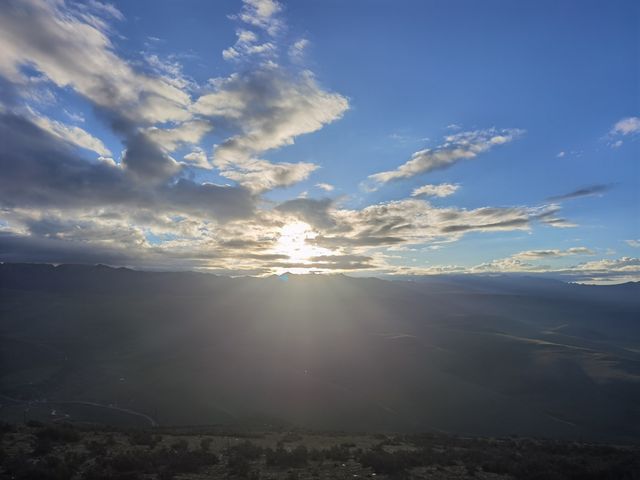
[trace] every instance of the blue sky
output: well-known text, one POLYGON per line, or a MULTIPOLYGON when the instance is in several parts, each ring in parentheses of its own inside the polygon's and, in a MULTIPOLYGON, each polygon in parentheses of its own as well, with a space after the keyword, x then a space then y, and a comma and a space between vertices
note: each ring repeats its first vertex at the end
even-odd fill
POLYGON ((156 269, 199 269, 218 273, 260 275, 284 272, 342 272, 361 275, 456 273, 519 273, 552 275, 576 281, 613 282, 640 278, 639 55, 637 2, 375 1, 237 1, 3 2, 0 13, 4 57, 0 63, 5 179, 0 181, 0 260, 104 263, 156 269))

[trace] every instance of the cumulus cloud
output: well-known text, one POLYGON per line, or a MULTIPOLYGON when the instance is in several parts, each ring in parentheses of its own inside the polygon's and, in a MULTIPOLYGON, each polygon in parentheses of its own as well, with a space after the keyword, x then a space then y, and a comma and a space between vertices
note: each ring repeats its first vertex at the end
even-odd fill
MULTIPOLYGON (((101 261, 132 265, 203 266, 222 270, 264 273, 271 271, 272 263, 292 260, 285 254, 273 251, 284 223, 300 215, 321 226, 322 218, 294 203, 265 211, 261 192, 302 182, 319 166, 309 162, 275 163, 260 157, 265 152, 292 144, 297 136, 311 133, 340 118, 350 105, 345 97, 322 88, 311 72, 286 68, 275 63, 280 31, 284 29, 281 4, 270 0, 246 0, 236 18, 241 24, 236 43, 225 56, 242 56, 247 61, 240 72, 211 81, 206 92, 184 73, 174 57, 142 52, 142 62, 121 59, 109 37, 115 34, 109 21, 124 19, 122 13, 108 4, 98 2, 76 3, 8 0, 0 5, 0 40, 3 45, 0 72, 2 87, 0 115, 0 169, 0 220, 4 234, 2 260, 74 261, 101 261), (118 162, 102 141, 81 127, 68 125, 22 105, 40 101, 33 87, 37 84, 77 94, 93 105, 96 116, 119 137, 124 148, 118 162), (239 185, 232 186, 194 180, 190 168, 211 169, 239 185), (202 142, 211 131, 225 135, 209 159, 202 142), (77 147, 97 153, 98 159, 89 159, 77 147)), ((327 269, 363 265, 362 259, 329 257, 313 261, 327 269)), ((307 42, 299 40, 291 47, 302 52, 307 42)), ((49 105, 58 100, 51 92, 49 105)), ((84 119, 68 114, 76 122, 84 119)))
POLYGON ((222 171, 222 175, 258 191, 290 185, 306 178, 317 166, 310 163, 287 163, 275 164, 259 158, 260 154, 273 149, 292 144, 297 136, 314 132, 341 117, 348 107, 347 99, 336 93, 327 92, 319 86, 311 72, 305 71, 299 74, 292 74, 277 65, 269 64, 244 74, 235 74, 214 83, 214 91, 199 98, 194 107, 194 111, 215 121, 221 121, 240 132, 224 141, 214 149, 213 164, 222 171))
POLYGON ((480 154, 486 152, 499 145, 509 143, 525 132, 519 129, 502 129, 490 128, 490 129, 461 132, 447 136, 442 144, 434 148, 424 149, 416 152, 412 155, 411 159, 394 170, 377 173, 368 177, 373 185, 369 188, 375 188, 375 185, 408 178, 434 170, 447 168, 462 160, 475 158, 480 154))
POLYGON ((629 240, 625 240, 625 243, 631 247, 636 248, 640 248, 640 239, 631 239, 629 240))
POLYGON ((422 196, 445 197, 449 196, 453 194, 460 188, 460 184, 441 183, 443 184, 429 184, 413 189, 411 196, 416 197, 422 196))
POLYGON ((217 147, 214 153, 214 162, 217 166, 222 167, 241 162, 268 150, 292 144, 297 136, 317 131, 327 124, 339 119, 348 108, 348 102, 346 98, 336 93, 327 92, 320 87, 311 72, 305 71, 297 75, 271 64, 245 74, 235 74, 215 82, 213 92, 199 98, 194 107, 194 111, 201 115, 213 118, 223 118, 241 132, 230 138, 217 147))

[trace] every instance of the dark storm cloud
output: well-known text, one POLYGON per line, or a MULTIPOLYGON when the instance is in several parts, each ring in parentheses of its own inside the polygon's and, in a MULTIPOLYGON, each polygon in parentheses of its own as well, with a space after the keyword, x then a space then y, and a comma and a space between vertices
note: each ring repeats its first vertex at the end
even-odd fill
MULTIPOLYGON (((77 155, 74 150, 26 119, 12 114, 0 114, 0 143, 2 147, 0 154, 0 204, 6 207, 86 208, 104 206, 114 206, 138 208, 161 208, 169 211, 190 213, 221 220, 250 216, 254 208, 254 199, 245 188, 193 183, 185 178, 166 182, 159 185, 149 185, 124 169, 105 162, 90 162, 77 155)), ((146 153, 153 155, 155 150, 151 147, 146 153)))
POLYGON ((175 175, 179 170, 179 165, 162 150, 157 144, 152 141, 143 133, 138 133, 125 140, 126 150, 122 160, 122 165, 144 181, 165 181, 175 175))
POLYGON ((78 242, 72 242, 65 240, 13 234, 0 232, 0 262, 15 263, 21 262, 36 263, 44 262, 51 263, 77 263, 96 264, 101 263, 115 265, 130 265, 133 259, 125 251, 78 242))

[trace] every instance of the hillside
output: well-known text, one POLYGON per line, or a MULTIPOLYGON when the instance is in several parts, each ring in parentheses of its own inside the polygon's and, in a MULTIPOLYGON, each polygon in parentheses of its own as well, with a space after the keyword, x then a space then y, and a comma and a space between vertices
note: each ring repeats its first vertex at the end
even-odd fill
POLYGON ((565 284, 554 280, 520 277, 433 277, 394 281, 336 276, 294 276, 262 278, 230 278, 194 273, 151 273, 97 266, 0 264, 0 419, 5 421, 50 420, 118 425, 213 425, 280 426, 376 432, 435 432, 482 435, 522 435, 637 443, 640 436, 640 292, 638 284, 595 286, 565 284))

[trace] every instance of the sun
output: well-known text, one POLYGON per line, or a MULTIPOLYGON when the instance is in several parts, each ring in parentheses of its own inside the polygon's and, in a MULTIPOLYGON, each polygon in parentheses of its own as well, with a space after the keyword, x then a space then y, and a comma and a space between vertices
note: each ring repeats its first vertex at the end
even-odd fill
POLYGON ((287 255, 289 258, 288 262, 292 264, 292 268, 282 268, 276 269, 281 273, 287 272, 296 273, 309 273, 322 270, 313 267, 313 258, 326 255, 332 253, 328 249, 316 246, 309 242, 317 237, 318 233, 313 230, 309 224, 299 221, 285 224, 281 229, 279 235, 274 251, 280 254, 287 255))

